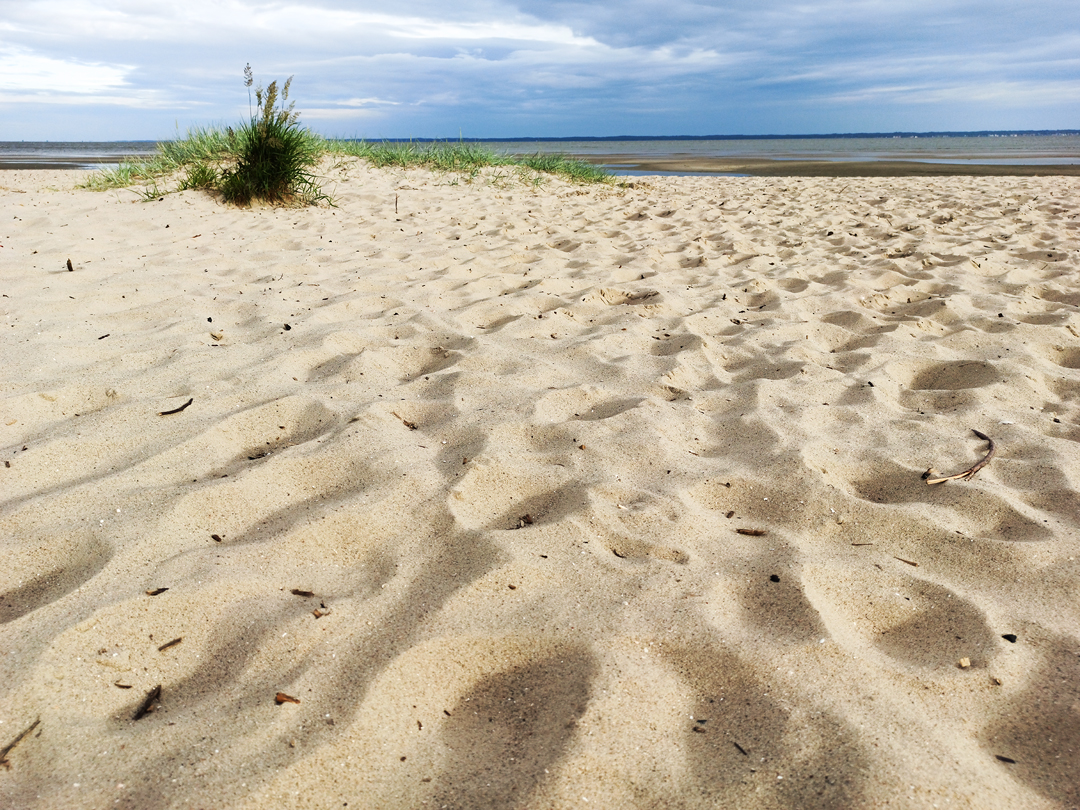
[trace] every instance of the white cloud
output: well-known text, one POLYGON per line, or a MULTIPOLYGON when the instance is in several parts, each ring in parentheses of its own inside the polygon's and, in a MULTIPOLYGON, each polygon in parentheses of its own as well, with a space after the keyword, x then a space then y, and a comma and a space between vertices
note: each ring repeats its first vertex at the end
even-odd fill
POLYGON ((119 41, 160 40, 172 43, 230 39, 295 41, 315 35, 333 48, 345 39, 359 47, 382 50, 386 40, 437 40, 450 42, 507 41, 545 45, 589 46, 596 43, 591 37, 577 36, 568 25, 544 22, 506 7, 499 12, 500 19, 461 20, 460 8, 453 8, 449 15, 396 14, 359 8, 338 9, 314 3, 262 2, 258 0, 188 0, 182 3, 128 2, 121 0, 32 0, 18 4, 11 2, 2 4, 8 17, 5 29, 34 36, 44 41, 76 36, 119 41))
POLYGON ((125 65, 108 65, 57 59, 31 52, 25 49, 5 48, 0 51, 0 91, 37 92, 55 92, 65 94, 90 94, 123 87, 127 84, 127 75, 135 68, 125 65))
POLYGON ((359 119, 373 119, 383 117, 386 111, 380 108, 398 106, 400 102, 389 101, 377 98, 352 98, 334 102, 329 106, 305 106, 302 112, 302 118, 306 120, 336 120, 359 119))
POLYGON ((1070 81, 961 83, 882 86, 867 86, 854 91, 823 96, 815 100, 846 104, 884 103, 910 105, 943 104, 966 104, 977 103, 1016 107, 1045 105, 1080 101, 1080 80, 1070 81))
POLYGON ((354 108, 365 107, 376 105, 396 105, 401 103, 377 98, 352 98, 336 102, 341 106, 354 108))
POLYGON ((567 26, 532 23, 512 23, 492 22, 459 24, 445 21, 410 18, 390 18, 386 20, 387 29, 406 39, 440 39, 462 41, 493 40, 504 40, 537 44, 590 47, 600 45, 596 39, 577 35, 567 26))
POLYGON ((196 105, 192 103, 185 105, 156 97, 155 94, 144 92, 127 95, 116 95, 92 93, 79 95, 53 92, 25 93, 0 91, 0 104, 36 104, 123 107, 135 109, 184 109, 196 105))
POLYGON ((354 108, 320 107, 305 108, 302 113, 303 123, 313 120, 332 121, 357 120, 372 120, 384 117, 385 113, 381 110, 354 108))

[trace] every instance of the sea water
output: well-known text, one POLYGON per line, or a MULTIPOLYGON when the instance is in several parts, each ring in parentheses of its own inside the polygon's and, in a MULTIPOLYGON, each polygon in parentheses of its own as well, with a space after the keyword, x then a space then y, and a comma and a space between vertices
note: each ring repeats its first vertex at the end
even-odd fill
MULTIPOLYGON (((501 152, 524 154, 557 152, 587 157, 615 155, 637 158, 755 158, 777 160, 873 161, 903 160, 933 163, 1007 165, 1080 165, 1080 131, 1057 134, 1023 134, 845 135, 802 137, 784 137, 661 139, 516 139, 501 141, 482 138, 482 144, 501 152)), ((144 158, 156 151, 154 141, 115 141, 111 142, 0 142, 0 168, 69 168, 93 169, 117 164, 123 158, 144 158)))

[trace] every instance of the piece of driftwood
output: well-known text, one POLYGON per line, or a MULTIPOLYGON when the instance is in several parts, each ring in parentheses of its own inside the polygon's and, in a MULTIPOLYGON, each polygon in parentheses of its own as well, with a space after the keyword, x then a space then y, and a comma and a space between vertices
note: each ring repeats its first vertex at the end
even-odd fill
POLYGON ((934 473, 933 468, 928 469, 922 476, 928 485, 939 484, 951 480, 969 480, 984 467, 988 464, 995 454, 996 450, 995 442, 987 435, 973 428, 972 432, 979 438, 989 443, 988 452, 981 460, 969 468, 957 474, 939 477, 931 477, 934 473))

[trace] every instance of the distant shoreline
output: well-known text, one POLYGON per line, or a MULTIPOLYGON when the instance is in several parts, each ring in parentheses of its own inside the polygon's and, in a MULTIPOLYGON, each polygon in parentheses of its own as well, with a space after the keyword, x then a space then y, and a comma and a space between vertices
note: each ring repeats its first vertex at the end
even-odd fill
MULTIPOLYGON (((567 154, 610 169, 616 174, 664 173, 673 174, 842 177, 863 176, 1080 176, 1080 130, 1029 130, 1013 131, 846 133, 827 135, 594 136, 578 137, 470 138, 450 139, 512 154, 553 153, 567 154)), ((156 152, 157 141, 130 141, 87 142, 41 141, 0 142, 0 170, 89 170, 116 166, 120 161, 145 159, 156 152)), ((411 139, 421 145, 448 141, 430 138, 411 139)), ((409 143, 408 138, 368 142, 409 143)))
POLYGON ((1041 137, 1071 137, 1080 136, 1080 130, 1021 130, 949 131, 811 134, 720 135, 612 136, 551 137, 463 138, 396 138, 376 139, 391 142, 438 142, 448 140, 483 143, 580 142, 691 141, 743 141, 766 140, 887 139, 1010 137, 1036 136, 1041 137))
MULTIPOLYGON (((331 140, 365 140, 375 142, 416 142, 420 143, 454 141, 483 143, 516 142, 583 142, 624 141, 727 141, 750 140, 781 140, 915 138, 1014 137, 1031 137, 1080 136, 1080 129, 923 131, 789 134, 631 135, 579 136, 549 136, 473 137, 452 136, 444 137, 415 137, 327 138, 331 140)), ((52 147, 110 144, 152 145, 169 139, 144 139, 101 141, 24 140, 16 141, 0 141, 0 148, 19 145, 36 145, 52 147)))
MULTIPOLYGON (((839 160, 782 160, 758 158, 725 158, 691 157, 643 158, 631 155, 570 155, 598 165, 619 164, 609 169, 615 175, 659 173, 681 175, 695 174, 723 176, 738 175, 776 177, 882 177, 989 176, 1080 176, 1080 164, 1020 164, 1010 165, 967 163, 935 163, 912 160, 845 161, 839 160)), ((115 164, 121 156, 99 158, 72 158, 6 160, 0 159, 0 171, 39 170, 68 170, 91 171, 100 165, 115 164)))
POLYGON ((720 158, 698 157, 642 158, 631 155, 574 155, 590 162, 601 164, 619 164, 610 170, 619 175, 621 169, 635 172, 692 173, 726 175, 831 177, 989 176, 1080 176, 1080 164, 1018 164, 1012 165, 965 163, 934 163, 914 160, 844 161, 810 160, 782 160, 758 158, 720 158))

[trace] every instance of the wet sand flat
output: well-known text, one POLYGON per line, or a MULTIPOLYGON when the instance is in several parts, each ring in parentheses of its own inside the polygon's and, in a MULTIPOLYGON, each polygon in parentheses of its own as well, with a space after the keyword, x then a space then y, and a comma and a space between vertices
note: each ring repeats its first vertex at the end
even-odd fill
POLYGON ((636 178, 628 187, 528 186, 496 174, 464 179, 346 162, 325 168, 336 208, 234 210, 194 190, 143 202, 132 193, 76 190, 77 171, 0 173, 0 652, 0 806, 24 808, 747 807, 1059 808, 1080 805, 1080 188, 1076 177, 636 178), (974 428, 995 441, 995 457, 971 479, 928 485, 923 476, 961 473, 990 450, 974 428))
POLYGON ((986 163, 951 163, 914 160, 829 160, 678 156, 644 158, 639 155, 581 155, 583 159, 602 165, 616 165, 623 170, 650 172, 693 172, 778 177, 928 177, 971 176, 1026 177, 1080 177, 1080 165, 1066 164, 1026 164, 1010 165, 986 163))

